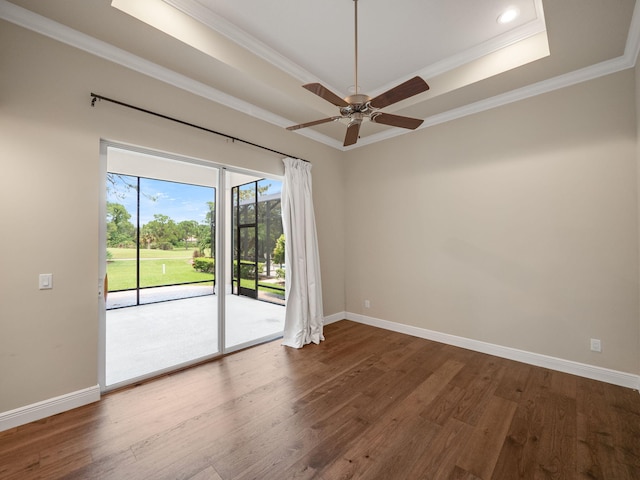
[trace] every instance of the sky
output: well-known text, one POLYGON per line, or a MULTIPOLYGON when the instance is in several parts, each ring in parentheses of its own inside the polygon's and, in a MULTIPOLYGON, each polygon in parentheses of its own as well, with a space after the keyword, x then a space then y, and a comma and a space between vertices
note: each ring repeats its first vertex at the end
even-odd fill
MULTIPOLYGON (((154 214, 162 214, 168 216, 177 223, 186 220, 194 220, 200 223, 204 221, 209 208, 207 202, 214 201, 215 190, 214 188, 141 178, 140 183, 141 190, 140 201, 140 224, 143 225, 154 219, 154 214)), ((122 179, 126 179, 127 184, 136 185, 137 177, 121 175, 115 178, 115 186, 108 184, 107 201, 124 205, 127 210, 131 215, 130 221, 136 225, 136 205, 137 197, 135 189, 126 187, 122 179)), ((275 193, 281 191, 281 182, 276 180, 267 180, 265 184, 271 184, 271 188, 266 193, 275 193)))
MULTIPOLYGON (((207 212, 209 208, 207 202, 214 201, 215 188, 198 186, 141 178, 140 183, 141 194, 140 199, 140 223, 143 225, 154 219, 154 214, 164 214, 178 223, 185 220, 194 220, 200 223, 205 220, 207 212)), ((107 194, 107 201, 124 205, 127 210, 131 215, 130 221, 135 224, 137 195, 135 189, 127 187, 119 178, 115 187, 109 186, 107 194)), ((122 176, 129 184, 136 185, 136 177, 122 176)))

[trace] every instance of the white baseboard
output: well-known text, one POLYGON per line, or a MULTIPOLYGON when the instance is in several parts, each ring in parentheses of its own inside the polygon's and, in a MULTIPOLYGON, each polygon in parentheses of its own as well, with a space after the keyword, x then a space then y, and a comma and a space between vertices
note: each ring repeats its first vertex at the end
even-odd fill
POLYGON ((84 389, 53 398, 15 409, 10 411, 0 413, 0 432, 54 415, 82 406, 95 402, 100 400, 100 387, 98 385, 84 389))
POLYGON ((463 348, 529 364, 604 382, 634 389, 640 391, 640 375, 623 372, 544 355, 502 346, 430 330, 348 312, 343 318, 360 323, 381 328, 463 348))
POLYGON ((348 318, 346 317, 347 313, 343 311, 324 317, 324 325, 326 325, 348 318))

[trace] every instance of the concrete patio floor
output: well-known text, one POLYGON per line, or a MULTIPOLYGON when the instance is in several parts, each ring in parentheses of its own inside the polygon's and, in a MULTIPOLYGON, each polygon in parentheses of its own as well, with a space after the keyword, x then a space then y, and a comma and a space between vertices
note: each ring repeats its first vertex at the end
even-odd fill
MULTIPOLYGON (((218 353, 217 295, 202 296, 110 310, 106 311, 106 387, 113 387, 178 366, 218 353)), ((285 306, 234 295, 226 295, 226 309, 225 348, 237 347, 266 338, 276 338, 283 333, 285 306)), ((109 293, 110 301, 117 302, 116 294, 109 293)))

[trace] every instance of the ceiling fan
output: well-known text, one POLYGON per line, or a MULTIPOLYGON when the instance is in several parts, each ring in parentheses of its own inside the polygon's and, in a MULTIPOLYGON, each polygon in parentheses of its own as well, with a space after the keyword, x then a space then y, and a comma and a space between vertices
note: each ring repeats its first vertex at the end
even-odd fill
POLYGON ((423 120, 380 112, 379 110, 383 108, 428 90, 429 86, 421 77, 417 76, 373 98, 358 92, 358 0, 353 0, 355 13, 355 73, 354 94, 348 96, 343 99, 319 83, 311 83, 303 85, 303 87, 339 108, 340 115, 330 117, 310 122, 287 127, 291 131, 343 119, 347 119, 349 123, 343 145, 348 146, 355 144, 359 136, 360 127, 364 118, 368 118, 371 122, 415 130, 422 124, 423 120))

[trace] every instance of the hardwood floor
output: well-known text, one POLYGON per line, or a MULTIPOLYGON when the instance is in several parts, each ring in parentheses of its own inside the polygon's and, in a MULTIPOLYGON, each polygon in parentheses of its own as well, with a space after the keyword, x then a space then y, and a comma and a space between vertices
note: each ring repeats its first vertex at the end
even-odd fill
POLYGON ((102 401, 0 434, 0 479, 8 479, 244 479, 423 479, 446 480, 586 479, 627 480, 640 479, 640 394, 631 390, 342 320, 325 327, 326 342, 296 350, 284 347, 277 341, 227 356, 222 359, 105 396, 102 401))

